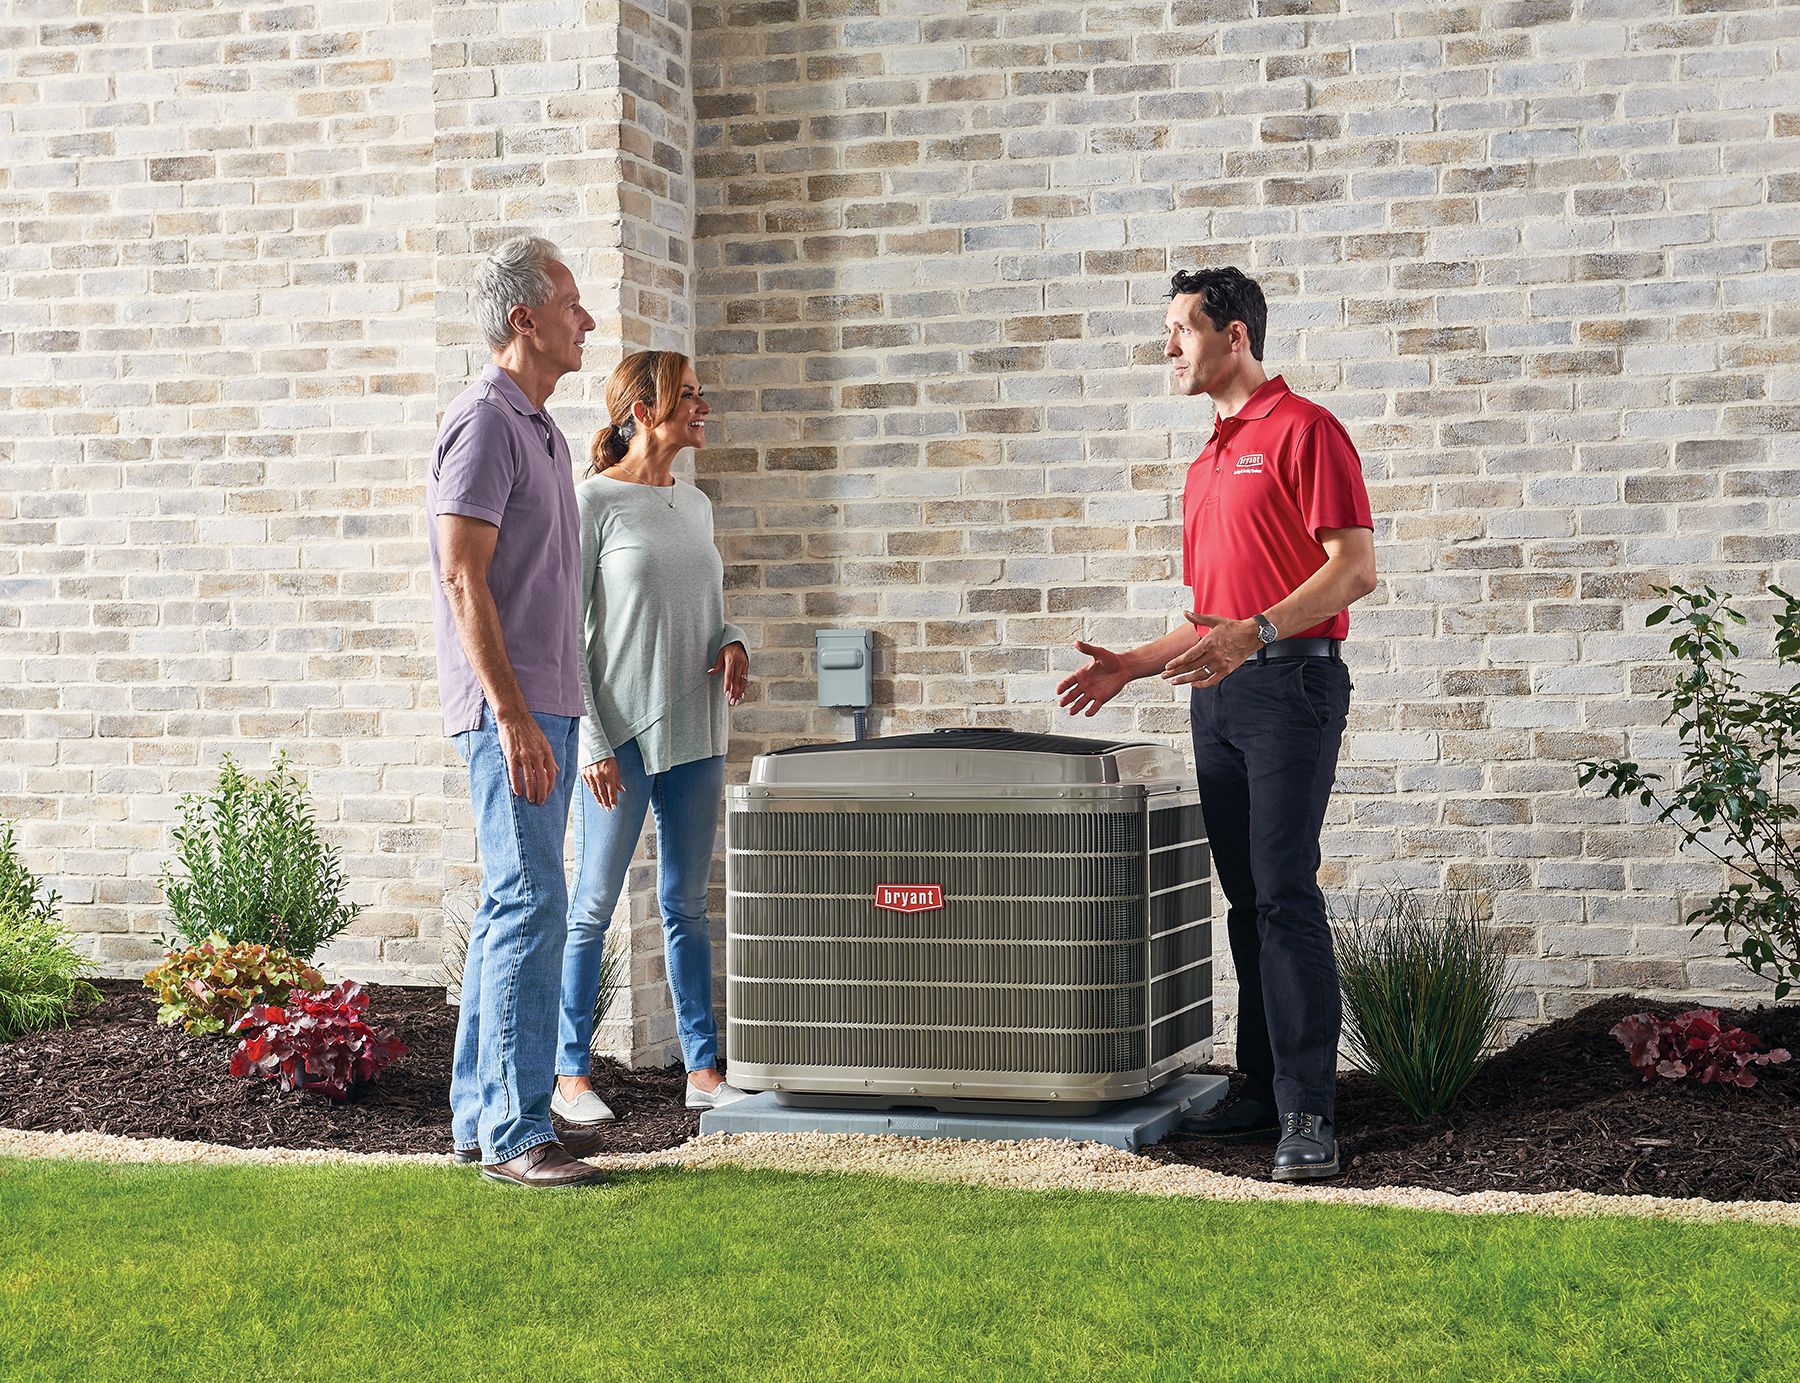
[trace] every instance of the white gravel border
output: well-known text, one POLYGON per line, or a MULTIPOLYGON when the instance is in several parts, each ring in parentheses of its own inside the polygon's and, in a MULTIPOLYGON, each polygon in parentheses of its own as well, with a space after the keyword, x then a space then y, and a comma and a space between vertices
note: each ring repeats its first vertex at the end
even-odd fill
MULTIPOLYGON (((913 1181, 1037 1190, 1094 1190, 1224 1201, 1296 1201, 1431 1210, 1463 1214, 1534 1214, 1570 1218, 1617 1216, 1700 1223, 1730 1222, 1800 1226, 1800 1204, 1781 1202, 1715 1202, 1699 1199, 1609 1195, 1573 1191, 1542 1193, 1492 1191, 1461 1195, 1409 1187, 1353 1188, 1330 1185, 1280 1186, 1185 1165, 1164 1164, 1102 1144, 1046 1140, 999 1142, 915 1139, 886 1135, 748 1133, 706 1135, 670 1151, 589 1158, 594 1165, 621 1171, 660 1167, 699 1169, 729 1166, 792 1172, 885 1175, 913 1181)), ((140 1140, 90 1132, 48 1133, 0 1128, 0 1157, 57 1158, 113 1163, 302 1165, 373 1164, 453 1165, 448 1155, 362 1154, 324 1150, 252 1149, 161 1139, 140 1140)))

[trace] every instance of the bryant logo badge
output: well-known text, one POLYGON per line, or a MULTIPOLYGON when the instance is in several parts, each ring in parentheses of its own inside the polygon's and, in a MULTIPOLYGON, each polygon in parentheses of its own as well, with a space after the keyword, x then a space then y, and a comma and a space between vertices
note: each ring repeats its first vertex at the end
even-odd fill
POLYGON ((877 908, 904 913, 913 913, 941 909, 944 905, 942 888, 938 885, 891 885, 883 884, 877 886, 873 901, 877 908))
POLYGON ((1234 473, 1238 474, 1263 471, 1265 458, 1263 453, 1251 453, 1240 456, 1237 460, 1234 473))

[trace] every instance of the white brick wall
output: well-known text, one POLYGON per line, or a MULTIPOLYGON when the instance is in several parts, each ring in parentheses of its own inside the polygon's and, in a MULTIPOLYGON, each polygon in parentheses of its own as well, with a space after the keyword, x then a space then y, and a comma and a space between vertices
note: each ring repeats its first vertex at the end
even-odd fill
POLYGON ((417 939, 443 892, 444 747, 437 734, 419 490, 432 433, 433 182, 428 6, 415 0, 366 0, 321 19, 313 6, 196 6, 65 21, 68 5, 17 3, 6 6, 0 253, 4 275, 0 535, 0 812, 19 820, 26 854, 69 900, 64 914, 110 969, 142 968, 165 924, 154 880, 180 794, 209 784, 224 750, 259 768, 284 746, 304 771, 366 913, 334 959, 362 973, 395 973, 430 963, 436 948, 417 939))
MULTIPOLYGON (((722 509, 737 618, 755 623, 763 697, 736 724, 760 744, 842 733, 839 717, 810 707, 810 631, 822 622, 877 629, 883 729, 969 722, 1047 729, 1075 636, 1128 645, 1161 631, 1180 608, 1178 486, 1211 425, 1206 408, 1169 396, 1155 345, 1170 269, 1233 262, 1261 278, 1273 306, 1268 363, 1344 419, 1363 452, 1377 515, 1383 586, 1353 618, 1356 707, 1325 843, 1329 887, 1480 885, 1522 954, 1521 1020, 1553 1017, 1613 989, 1719 994, 1749 984, 1679 922, 1718 877, 1632 813, 1577 791, 1573 764, 1591 754, 1666 755, 1656 702, 1666 638, 1642 628, 1655 582, 1710 580, 1746 596, 1800 572, 1800 370, 1800 115, 1794 110, 1800 15, 1772 4, 1699 11, 1668 4, 1379 5, 1212 0, 1167 6, 722 4, 698 8, 699 340, 728 446, 703 458, 722 509)), ((1183 742, 1185 704, 1148 684, 1089 725, 1183 742)))
MULTIPOLYGON (((760 746, 844 733, 841 717, 810 706, 812 629, 864 623, 879 631, 881 729, 971 721, 1047 728, 1072 637, 1142 639, 1178 610, 1175 494, 1208 425, 1203 407, 1168 396, 1154 345, 1170 268, 1233 261, 1262 278, 1273 307, 1269 362, 1344 418, 1367 461, 1385 580, 1355 618, 1356 712, 1326 842, 1329 885, 1480 883, 1518 940, 1539 1018, 1616 988, 1717 995, 1742 977, 1679 923, 1714 877, 1660 833, 1575 789, 1572 763, 1590 753, 1666 754, 1654 700, 1664 639, 1641 628, 1657 580, 1710 580, 1743 594, 1799 578, 1800 109, 1793 97, 1800 12, 1780 5, 1544 0, 1482 6, 1198 0, 1142 5, 783 0, 725 4, 383 0, 85 7, 3 0, 0 35, 0 807, 109 967, 140 966, 162 924, 154 881, 178 793, 204 785, 225 748, 258 767, 281 744, 300 762, 369 912, 335 960, 362 975, 423 975, 435 961, 440 896, 473 874, 460 768, 438 735, 420 498, 437 408, 479 365, 461 294, 474 255, 519 228, 563 243, 601 325, 600 348, 552 404, 581 452, 605 371, 622 348, 696 343, 724 439, 702 461, 724 535, 734 617, 755 631, 757 685, 738 718, 737 771, 760 746)), ((615 1039, 655 1058, 671 1050, 646 863, 634 873, 634 993, 615 1039)), ((1093 726, 1182 741, 1182 706, 1147 686, 1093 726)))

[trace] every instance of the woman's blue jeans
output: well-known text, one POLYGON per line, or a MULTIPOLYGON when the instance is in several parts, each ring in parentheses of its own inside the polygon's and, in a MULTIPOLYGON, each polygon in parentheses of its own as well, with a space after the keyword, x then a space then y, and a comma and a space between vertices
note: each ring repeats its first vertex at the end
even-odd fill
POLYGON ((635 740, 616 748, 622 793, 611 812, 600 806, 584 781, 576 785, 576 878, 571 894, 563 963, 557 1075, 586 1076, 605 935, 641 832, 647 808, 654 813, 658 835, 659 901, 664 932, 666 965, 686 1070, 703 1070, 717 1065, 717 1032, 712 1000, 712 952, 706 902, 725 775, 723 755, 681 764, 655 775, 647 775, 635 740))

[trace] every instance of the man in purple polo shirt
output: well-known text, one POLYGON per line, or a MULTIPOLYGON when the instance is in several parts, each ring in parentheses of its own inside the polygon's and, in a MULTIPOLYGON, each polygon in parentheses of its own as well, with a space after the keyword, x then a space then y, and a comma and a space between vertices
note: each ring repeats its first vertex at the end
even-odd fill
POLYGON ((543 406, 561 376, 581 368, 584 336, 596 326, 554 244, 527 235, 504 242, 487 257, 474 277, 473 307, 493 360, 445 411, 427 486, 437 659, 446 727, 469 770, 471 800, 483 873, 481 901, 469 933, 450 1091, 456 1156, 492 1179, 533 1187, 594 1184, 605 1175, 577 1158, 597 1143, 596 1132, 556 1133, 549 1112, 567 910, 563 852, 582 710, 577 623, 579 538, 569 447, 543 406))

